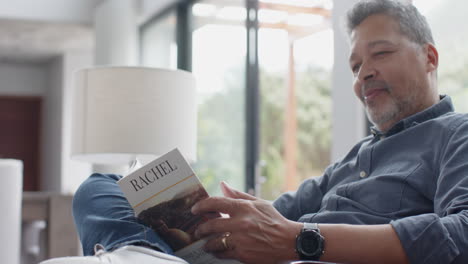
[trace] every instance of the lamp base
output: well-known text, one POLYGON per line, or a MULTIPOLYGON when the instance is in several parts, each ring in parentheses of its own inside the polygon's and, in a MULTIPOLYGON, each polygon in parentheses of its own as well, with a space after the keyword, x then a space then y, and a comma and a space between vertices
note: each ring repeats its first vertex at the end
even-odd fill
POLYGON ((99 173, 116 174, 124 176, 128 174, 130 168, 129 164, 122 165, 120 164, 93 164, 92 167, 92 172, 95 173, 99 173))
POLYGON ((123 165, 118 163, 114 164, 93 164, 92 171, 95 173, 104 173, 119 174, 124 176, 129 174, 137 170, 154 159, 155 155, 136 155, 132 157, 128 163, 123 165))

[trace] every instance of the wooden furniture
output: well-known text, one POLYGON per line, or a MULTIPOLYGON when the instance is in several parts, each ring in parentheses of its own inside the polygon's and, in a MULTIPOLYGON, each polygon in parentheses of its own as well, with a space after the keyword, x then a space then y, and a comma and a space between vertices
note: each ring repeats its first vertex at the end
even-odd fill
POLYGON ((45 255, 46 259, 57 257, 70 256, 75 256, 79 254, 79 243, 75 229, 72 214, 72 195, 66 195, 53 193, 35 192, 23 192, 22 209, 22 222, 29 221, 42 220, 46 221, 46 253, 45 255))

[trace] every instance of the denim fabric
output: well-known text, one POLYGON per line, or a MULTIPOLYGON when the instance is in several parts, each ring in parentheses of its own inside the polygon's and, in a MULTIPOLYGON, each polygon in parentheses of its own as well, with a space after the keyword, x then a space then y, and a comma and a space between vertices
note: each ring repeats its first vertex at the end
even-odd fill
POLYGON ((94 245, 101 244, 107 252, 125 245, 139 245, 149 247, 167 253, 173 253, 171 248, 150 228, 140 223, 134 214, 133 210, 116 183, 122 176, 110 174, 94 174, 81 184, 74 197, 73 204, 73 214, 79 237, 83 247, 83 251, 84 255, 94 255, 94 245))
POLYGON ((328 167, 323 176, 304 181, 297 191, 282 195, 274 202, 274 206, 288 219, 305 222, 360 224, 392 224, 399 237, 411 263, 468 263, 468 115, 455 113, 449 96, 444 96, 439 103, 421 112, 402 120, 385 134, 374 130, 374 134, 359 142, 344 158, 328 167))

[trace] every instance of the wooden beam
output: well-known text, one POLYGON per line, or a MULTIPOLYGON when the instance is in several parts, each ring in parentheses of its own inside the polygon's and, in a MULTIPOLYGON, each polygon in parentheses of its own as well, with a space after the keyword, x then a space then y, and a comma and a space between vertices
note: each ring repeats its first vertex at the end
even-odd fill
POLYGON ((327 24, 329 23, 324 23, 312 26, 302 26, 292 25, 285 23, 259 23, 259 28, 280 29, 282 29, 288 32, 288 34, 289 34, 295 38, 299 38, 319 32, 327 29, 331 27, 327 24))
POLYGON ((319 7, 308 7, 292 5, 284 4, 270 3, 260 2, 259 5, 259 10, 264 9, 268 9, 282 11, 289 12, 287 13, 294 14, 300 13, 309 14, 320 15, 330 19, 331 15, 331 10, 319 7))
POLYGON ((285 149, 284 156, 286 180, 283 191, 290 191, 296 189, 298 184, 297 175, 297 112, 296 83, 294 55, 294 41, 290 41, 289 44, 288 80, 287 87, 287 95, 286 110, 284 132, 284 147, 285 149))

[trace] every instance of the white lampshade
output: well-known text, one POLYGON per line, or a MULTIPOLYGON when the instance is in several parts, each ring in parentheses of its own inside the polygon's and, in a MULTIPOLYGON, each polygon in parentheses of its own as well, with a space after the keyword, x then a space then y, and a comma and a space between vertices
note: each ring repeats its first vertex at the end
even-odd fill
POLYGON ((75 83, 72 128, 72 145, 71 149, 72 157, 96 164, 124 164, 134 160, 136 156, 150 156, 157 157, 177 147, 189 161, 196 161, 196 100, 195 79, 191 73, 179 70, 172 70, 141 67, 120 67, 110 66, 83 69, 75 73, 75 83))

